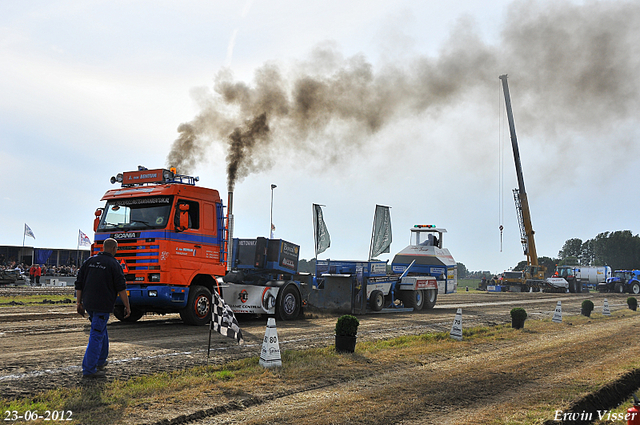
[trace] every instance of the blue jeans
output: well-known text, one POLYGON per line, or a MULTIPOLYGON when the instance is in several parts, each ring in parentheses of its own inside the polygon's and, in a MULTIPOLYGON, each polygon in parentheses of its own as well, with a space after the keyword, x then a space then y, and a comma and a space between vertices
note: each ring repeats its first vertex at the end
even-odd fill
POLYGON ((109 340, 107 330, 107 324, 109 317, 109 313, 102 313, 87 311, 91 324, 89 340, 82 364, 83 375, 90 375, 96 373, 97 367, 104 364, 108 356, 109 346, 109 340))

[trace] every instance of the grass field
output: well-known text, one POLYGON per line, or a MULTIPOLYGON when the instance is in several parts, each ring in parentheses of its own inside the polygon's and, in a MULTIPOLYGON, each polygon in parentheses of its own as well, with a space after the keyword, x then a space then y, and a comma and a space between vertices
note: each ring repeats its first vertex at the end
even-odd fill
POLYGON ((13 295, 11 296, 0 296, 0 307, 11 307, 22 304, 26 305, 39 304, 44 304, 49 302, 56 303, 74 303, 76 299, 68 295, 21 295, 19 296, 13 295))
MULTIPOLYGON (((233 406, 239 400, 256 400, 255 403, 263 403, 267 400, 288 400, 290 395, 301 394, 313 388, 327 387, 331 394, 341 391, 340 387, 349 383, 364 381, 366 387, 376 391, 368 399, 365 391, 357 393, 358 403, 349 404, 349 409, 343 415, 356 423, 367 423, 367 412, 393 389, 377 384, 375 379, 383 374, 398 373, 410 374, 402 378, 405 386, 409 387, 419 374, 443 378, 465 364, 469 355, 480 353, 492 353, 499 347, 504 346, 515 354, 514 361, 521 362, 520 346, 546 341, 550 344, 558 344, 558 340, 570 337, 563 332, 574 332, 617 321, 622 324, 635 319, 635 314, 625 310, 610 318, 595 314, 590 318, 575 316, 563 328, 548 320, 528 320, 525 330, 517 331, 506 325, 463 329, 464 341, 453 341, 446 332, 426 334, 359 343, 355 354, 337 354, 332 346, 303 350, 287 350, 282 352, 283 368, 265 369, 258 365, 258 356, 215 366, 203 366, 168 373, 164 372, 130 379, 126 381, 118 380, 70 388, 62 388, 42 393, 35 397, 16 400, 0 400, 0 411, 15 411, 24 416, 25 411, 73 411, 73 420, 65 423, 98 424, 116 424, 152 422, 190 412, 189 406, 233 406), (447 372, 444 362, 439 364, 440 372, 434 375, 429 372, 434 359, 459 359, 463 363, 447 372), (145 412, 155 416, 145 416, 145 412)), ((525 415, 511 416, 510 410, 483 413, 494 419, 489 423, 502 425, 509 423, 534 424, 549 418, 550 406, 559 406, 597 388, 625 368, 637 367, 637 361, 629 358, 630 363, 611 365, 608 371, 603 370, 586 381, 571 381, 561 389, 550 391, 545 398, 531 400, 525 415)), ((424 404, 424 400, 407 400, 403 400, 407 413, 424 404)), ((344 401, 328 405, 328 410, 340 416, 344 401)), ((489 378, 502 382, 504 371, 495 372, 489 371, 489 378)), ((48 423, 41 420, 30 420, 32 424, 48 423)), ((502 362, 511 361, 504 355, 502 362)), ((628 405, 614 411, 624 411, 628 405)), ((320 415, 316 424, 323 423, 320 415)), ((488 379, 480 374, 478 380, 488 379)), ((515 374, 513 379, 523 379, 515 374)))

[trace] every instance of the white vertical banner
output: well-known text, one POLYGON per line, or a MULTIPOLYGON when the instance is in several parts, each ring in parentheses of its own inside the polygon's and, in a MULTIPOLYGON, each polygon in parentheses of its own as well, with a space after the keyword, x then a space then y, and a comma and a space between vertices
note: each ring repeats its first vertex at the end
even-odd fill
POLYGON ((369 260, 376 257, 380 254, 390 252, 390 246, 392 242, 392 234, 390 212, 390 207, 386 206, 376 205, 376 207, 373 226, 369 260))
POLYGON ((313 204, 313 218, 314 234, 315 242, 314 240, 316 257, 330 247, 330 236, 326 225, 323 218, 322 206, 317 204, 313 204))

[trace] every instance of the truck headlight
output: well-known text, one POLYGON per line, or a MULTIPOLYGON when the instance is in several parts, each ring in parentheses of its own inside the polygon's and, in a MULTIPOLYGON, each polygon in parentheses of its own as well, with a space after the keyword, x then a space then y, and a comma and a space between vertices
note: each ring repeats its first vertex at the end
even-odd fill
POLYGON ((157 297, 158 295, 158 294, 157 290, 149 290, 148 292, 148 296, 151 297, 157 297))
POLYGON ((149 274, 149 281, 152 282, 160 282, 160 275, 159 273, 155 273, 153 274, 149 274))

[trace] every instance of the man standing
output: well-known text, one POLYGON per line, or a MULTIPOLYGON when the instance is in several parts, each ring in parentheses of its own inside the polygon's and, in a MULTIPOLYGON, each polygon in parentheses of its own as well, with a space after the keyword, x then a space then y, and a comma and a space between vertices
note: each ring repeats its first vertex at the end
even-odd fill
POLYGON ((79 271, 75 285, 77 300, 77 312, 84 317, 85 309, 91 321, 91 327, 89 339, 82 365, 83 373, 83 378, 99 378, 105 376, 104 367, 106 366, 109 348, 109 343, 107 331, 107 323, 110 314, 113 310, 117 295, 121 298, 125 308, 125 318, 130 316, 131 311, 126 289, 126 281, 121 267, 115 257, 118 247, 117 240, 110 238, 104 241, 102 252, 86 260, 79 271))
POLYGON ((36 281, 36 285, 39 286, 40 286, 40 279, 42 272, 42 271, 39 264, 36 264, 36 266, 34 274, 36 281))

